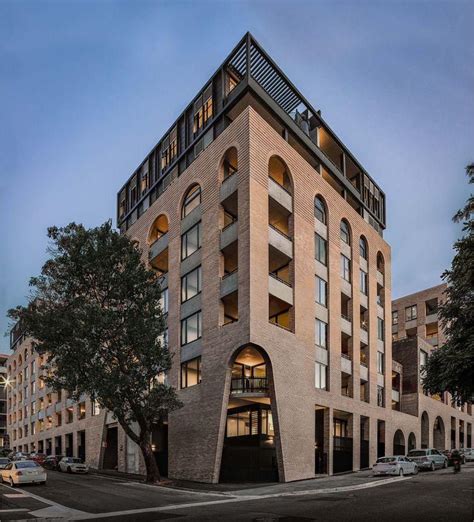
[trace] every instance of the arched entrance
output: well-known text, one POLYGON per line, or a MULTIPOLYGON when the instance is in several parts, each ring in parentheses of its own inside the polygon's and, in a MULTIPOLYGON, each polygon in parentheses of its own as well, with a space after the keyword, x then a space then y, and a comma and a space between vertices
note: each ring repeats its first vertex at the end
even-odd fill
POLYGON ((429 420, 428 415, 425 410, 422 415, 421 418, 421 448, 428 448, 429 442, 429 420))
POLYGON ((408 440, 408 451, 412 451, 411 450, 416 448, 416 438, 413 432, 412 431, 409 435, 408 440))
POLYGON ((240 481, 278 481, 278 469, 275 444, 275 432, 270 395, 271 375, 269 358, 262 349, 251 345, 240 348, 234 355, 231 362, 231 379, 230 394, 227 411, 225 435, 220 474, 220 481, 225 482, 240 481))
POLYGON ((405 455, 405 439, 403 433, 399 428, 395 433, 394 435, 393 450, 393 454, 396 455, 405 455))
POLYGON ((445 450, 445 430, 444 423, 441 417, 437 416, 435 420, 433 427, 433 448, 440 450, 445 450))

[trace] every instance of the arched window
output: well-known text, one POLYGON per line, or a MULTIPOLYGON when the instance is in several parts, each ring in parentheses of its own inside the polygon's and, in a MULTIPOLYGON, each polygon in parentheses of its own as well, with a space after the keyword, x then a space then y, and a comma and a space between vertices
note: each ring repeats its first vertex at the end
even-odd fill
POLYGON ((340 227, 340 236, 343 241, 347 244, 350 245, 350 235, 348 223, 345 220, 341 220, 340 227))
POLYGON ((20 353, 18 360, 18 365, 21 366, 23 362, 21 354, 20 353))
POLYGON ((316 218, 322 223, 326 225, 327 225, 327 216, 325 203, 323 201, 319 196, 316 196, 314 202, 314 213, 316 218))
POLYGON ((221 180, 225 180, 233 174, 238 171, 238 155, 236 147, 232 147, 226 151, 222 164, 221 180))
POLYGON ((377 270, 381 273, 383 274, 384 272, 384 259, 382 254, 380 253, 382 252, 378 252, 377 255, 377 270))
POLYGON ((200 205, 201 201, 201 189, 200 185, 196 184, 189 189, 187 193, 183 202, 182 211, 182 218, 184 218, 192 212, 196 207, 200 205))
POLYGON ((153 243, 168 232, 169 228, 168 219, 166 215, 162 214, 156 218, 151 227, 149 233, 148 239, 149 245, 153 243))
POLYGON ((360 257, 366 260, 368 259, 368 252, 366 239, 362 236, 361 235, 359 242, 360 257))
POLYGON ((280 158, 276 156, 271 156, 269 163, 269 177, 274 181, 284 188, 287 192, 292 193, 292 187, 289 173, 287 168, 284 162, 280 158))

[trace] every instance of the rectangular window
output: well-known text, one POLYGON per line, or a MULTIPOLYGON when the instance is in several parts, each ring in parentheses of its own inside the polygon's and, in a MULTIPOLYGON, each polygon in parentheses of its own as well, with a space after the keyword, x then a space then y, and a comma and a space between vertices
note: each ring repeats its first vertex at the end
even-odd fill
POLYGON ((398 311, 393 311, 392 314, 392 325, 398 325, 398 311))
POLYGON ((368 275, 365 271, 361 270, 360 271, 360 290, 362 294, 367 296, 368 294, 368 275))
POLYGON ((327 282, 323 279, 317 276, 316 275, 315 282, 315 301, 325 307, 327 307, 327 282))
POLYGON ((201 247, 201 222, 199 222, 183 234, 181 238, 181 260, 184 260, 201 247))
POLYGON ((384 396, 384 387, 380 386, 377 386, 377 405, 380 407, 384 407, 385 403, 384 396))
POLYGON ((384 353, 377 351, 377 371, 378 373, 383 375, 384 373, 384 353))
POLYGON ((161 290, 161 294, 159 302, 160 302, 160 307, 162 311, 163 315, 168 313, 168 288, 166 288, 161 290))
POLYGON ((202 278, 202 273, 201 266, 200 266, 185 275, 181 279, 181 302, 183 303, 188 300, 195 296, 201 292, 202 278))
POLYGON ((193 126, 193 132, 195 136, 206 124, 208 120, 212 117, 213 113, 212 86, 211 83, 205 90, 203 94, 194 102, 193 111, 194 109, 193 126))
POLYGON ((315 386, 317 389, 321 389, 326 390, 327 372, 327 366, 321 363, 317 362, 315 364, 315 386))
POLYGON ((316 318, 315 323, 315 344, 320 347, 326 349, 327 349, 327 323, 316 318))
POLYGON ((327 241, 318 234, 315 234, 315 256, 316 260, 317 260, 324 265, 327 265, 327 241))
POLYGON ((351 282, 350 264, 350 260, 345 256, 341 253, 341 277, 348 282, 351 282))
POLYGON ((201 383, 201 357, 199 357, 192 359, 181 364, 181 388, 185 388, 193 386, 201 383))
POLYGON ((171 131, 168 136, 164 138, 162 143, 161 162, 161 170, 166 169, 173 161, 177 155, 177 127, 175 126, 171 131))
POLYGON ((384 320, 380 318, 377 318, 377 325, 378 339, 382 341, 386 340, 385 339, 384 324, 384 320))
POLYGON ((428 356, 427 352, 420 350, 420 369, 421 369, 425 366, 427 362, 428 356))
POLYGON ((417 305, 413 305, 405 308, 405 319, 406 321, 410 321, 416 319, 417 317, 417 305))
POLYGON ((186 318, 181 321, 181 346, 190 343, 200 338, 202 333, 201 318, 201 311, 200 311, 186 318))
POLYGON ((92 416, 96 416, 100 414, 100 408, 99 404, 95 401, 91 401, 91 414, 92 416))

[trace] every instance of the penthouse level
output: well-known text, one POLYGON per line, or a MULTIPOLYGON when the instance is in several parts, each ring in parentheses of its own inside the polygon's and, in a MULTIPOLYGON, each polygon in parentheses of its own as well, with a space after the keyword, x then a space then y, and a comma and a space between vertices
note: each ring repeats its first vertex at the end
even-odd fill
POLYGON ((247 33, 194 99, 187 107, 143 161, 118 193, 118 205, 117 222, 123 233, 156 201, 172 181, 182 174, 212 141, 250 104, 315 170, 368 222, 382 235, 386 222, 385 195, 353 155, 323 119, 319 110, 315 110, 262 48, 251 34, 247 33))

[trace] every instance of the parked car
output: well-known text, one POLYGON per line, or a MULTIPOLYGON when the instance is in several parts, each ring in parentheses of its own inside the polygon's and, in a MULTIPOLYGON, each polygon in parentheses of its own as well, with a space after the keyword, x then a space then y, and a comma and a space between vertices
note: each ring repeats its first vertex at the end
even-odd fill
POLYGON ((411 474, 418 474, 418 467, 416 463, 403 456, 386 456, 377 459, 376 463, 373 466, 373 475, 399 475, 401 476, 411 474))
POLYGON ((57 455, 55 456, 50 456, 46 457, 42 465, 45 469, 58 470, 59 463, 64 456, 65 455, 57 455))
MULTIPOLYGON (((452 452, 456 450, 453 449, 449 450, 446 450, 442 453, 447 457, 448 461, 448 466, 452 466, 454 464, 452 456, 452 452)), ((460 449, 461 450, 457 450, 458 451, 461 458, 461 464, 465 464, 466 460, 464 450, 460 449)))
POLYGON ((29 459, 29 455, 26 453, 20 452, 16 452, 13 456, 11 460, 16 461, 27 460, 29 459))
POLYGON ((59 468, 58 466, 59 471, 71 473, 88 473, 89 470, 87 465, 83 463, 82 459, 71 457, 63 457, 59 463, 59 468))
POLYGON ((435 449, 431 448, 429 449, 416 449, 409 451, 407 457, 411 460, 416 463, 419 469, 425 469, 433 471, 437 468, 447 468, 448 464, 448 458, 439 451, 435 449))
POLYGON ((474 449, 472 448, 466 448, 462 451, 464 451, 465 461, 467 462, 474 461, 474 449))
POLYGON ((30 455, 30 459, 33 460, 39 464, 42 465, 45 459, 46 459, 46 455, 43 453, 35 453, 34 455, 30 455))
POLYGON ((12 487, 19 484, 33 483, 46 484, 47 476, 45 470, 36 462, 32 460, 24 460, 11 462, 4 469, 0 471, 2 482, 8 482, 12 487))
POLYGON ((5 457, 0 457, 0 470, 5 469, 6 466, 11 462, 9 458, 5 457))

